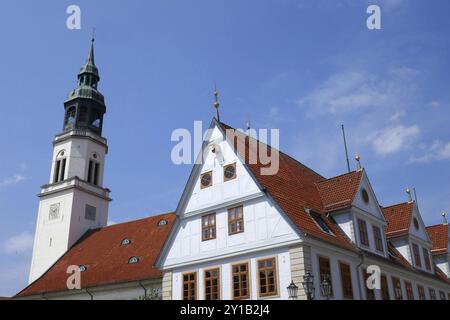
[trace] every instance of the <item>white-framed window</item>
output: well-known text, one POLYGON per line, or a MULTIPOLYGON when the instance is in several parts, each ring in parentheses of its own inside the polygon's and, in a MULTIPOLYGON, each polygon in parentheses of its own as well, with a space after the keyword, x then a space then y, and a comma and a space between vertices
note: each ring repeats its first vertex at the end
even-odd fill
POLYGON ((54 170, 53 177, 53 183, 57 183, 65 180, 66 166, 67 161, 66 157, 66 153, 65 150, 61 150, 58 154, 55 160, 54 170))
POLYGON ((99 160, 100 160, 99 156, 95 153, 94 153, 89 161, 88 168, 87 181, 92 184, 97 185, 99 185, 100 168, 100 164, 99 160))

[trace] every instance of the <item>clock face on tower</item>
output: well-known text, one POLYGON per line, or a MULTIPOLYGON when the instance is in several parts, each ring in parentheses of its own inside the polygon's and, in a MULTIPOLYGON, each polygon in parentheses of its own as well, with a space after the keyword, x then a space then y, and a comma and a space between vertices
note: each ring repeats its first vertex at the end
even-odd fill
POLYGON ((59 219, 60 215, 60 203, 58 203, 50 206, 49 213, 49 219, 50 221, 59 219))

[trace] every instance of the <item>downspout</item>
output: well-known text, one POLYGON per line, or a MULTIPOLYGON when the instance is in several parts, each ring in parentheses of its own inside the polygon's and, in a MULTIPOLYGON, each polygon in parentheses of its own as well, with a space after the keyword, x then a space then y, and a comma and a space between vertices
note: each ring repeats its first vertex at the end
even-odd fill
POLYGON ((93 294, 90 292, 89 291, 87 288, 85 289, 86 293, 88 293, 91 299, 90 298, 91 301, 94 300, 93 294))
POLYGON ((357 280, 358 285, 360 300, 363 300, 363 296, 361 284, 361 278, 362 278, 364 282, 364 277, 360 277, 363 275, 361 274, 360 273, 360 268, 362 265, 364 261, 364 254, 362 253, 359 254, 360 259, 360 263, 356 266, 358 278, 358 282, 357 280))
POLYGON ((45 295, 45 293, 44 293, 42 294, 41 295, 44 300, 49 300, 45 295))
POLYGON ((141 282, 140 280, 138 283, 143 289, 144 291, 144 298, 147 298, 147 289, 141 282))

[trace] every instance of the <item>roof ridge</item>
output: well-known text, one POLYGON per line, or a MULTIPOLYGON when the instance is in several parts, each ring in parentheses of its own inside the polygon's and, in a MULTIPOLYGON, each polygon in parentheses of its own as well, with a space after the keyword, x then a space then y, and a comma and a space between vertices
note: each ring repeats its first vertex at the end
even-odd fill
POLYGON ((383 206, 380 208, 385 209, 401 205, 406 205, 414 203, 412 202, 402 202, 400 203, 399 203, 387 206, 383 206))
POLYGON ((176 214, 175 213, 173 210, 172 212, 168 212, 157 214, 150 216, 145 217, 136 219, 113 224, 102 227, 95 229, 91 229, 94 230, 102 230, 114 227, 121 226, 127 224, 141 221, 159 217, 172 214, 176 214))
POLYGON ((325 183, 331 180, 343 177, 347 175, 356 174, 354 173, 359 173, 360 171, 358 170, 354 170, 346 173, 340 174, 336 176, 329 178, 325 178, 327 179, 320 181, 314 183, 318 184, 325 183))
MULTIPOLYGON (((263 142, 260 140, 255 138, 248 135, 243 132, 241 132, 241 133, 252 139, 257 141, 257 142, 265 145, 271 148, 272 149, 276 150, 281 154, 289 158, 298 164, 308 169, 324 179, 326 179, 325 177, 313 169, 296 159, 292 156, 284 152, 279 149, 274 147, 267 143, 263 142)), ((238 129, 235 128, 223 122, 219 122, 219 124, 221 124, 234 130, 240 132, 238 129)))
POLYGON ((426 226, 426 228, 441 227, 448 227, 448 224, 444 225, 446 224, 438 223, 440 224, 437 224, 426 226))

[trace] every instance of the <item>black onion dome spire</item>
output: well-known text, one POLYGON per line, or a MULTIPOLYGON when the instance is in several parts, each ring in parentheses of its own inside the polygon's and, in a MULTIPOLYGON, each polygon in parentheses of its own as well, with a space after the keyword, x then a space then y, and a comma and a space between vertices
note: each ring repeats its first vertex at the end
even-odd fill
POLYGON ((86 62, 80 69, 78 76, 78 84, 77 88, 70 92, 67 99, 64 104, 65 108, 64 132, 75 130, 89 130, 101 136, 103 124, 103 116, 106 112, 106 108, 103 95, 98 90, 98 84, 100 80, 99 72, 95 62, 94 38, 92 42, 86 62))

